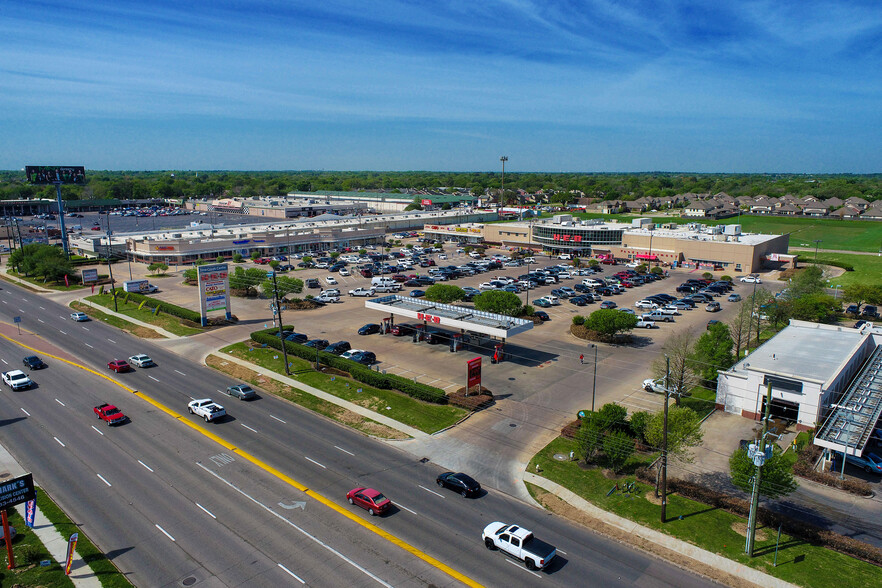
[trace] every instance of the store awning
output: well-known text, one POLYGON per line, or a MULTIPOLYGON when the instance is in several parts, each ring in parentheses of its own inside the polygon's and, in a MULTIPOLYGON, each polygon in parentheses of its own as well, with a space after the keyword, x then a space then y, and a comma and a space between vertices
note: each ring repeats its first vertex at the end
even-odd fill
POLYGON ((653 261, 657 261, 658 260, 658 256, 654 255, 644 254, 636 254, 636 259, 641 259, 653 261))

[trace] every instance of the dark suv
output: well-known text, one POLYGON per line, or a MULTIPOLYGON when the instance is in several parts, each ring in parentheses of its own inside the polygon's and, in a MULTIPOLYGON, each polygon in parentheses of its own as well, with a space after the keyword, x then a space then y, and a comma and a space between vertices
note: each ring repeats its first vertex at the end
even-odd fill
POLYGON ((317 289, 321 287, 319 282, 317 278, 308 278, 306 281, 306 287, 309 288, 313 289, 317 289))
POLYGON ((870 318, 876 318, 878 315, 878 311, 876 306, 872 305, 865 305, 861 311, 860 316, 870 318))
POLYGON ((351 350, 351 346, 349 342, 345 341, 338 341, 327 346, 323 351, 336 355, 340 355, 345 352, 351 350))

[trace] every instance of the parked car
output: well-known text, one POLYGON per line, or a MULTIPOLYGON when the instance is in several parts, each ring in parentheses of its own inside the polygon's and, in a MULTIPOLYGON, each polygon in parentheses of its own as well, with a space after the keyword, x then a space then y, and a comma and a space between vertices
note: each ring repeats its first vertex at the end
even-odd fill
POLYGON ((548 308, 552 306, 552 304, 547 300, 543 298, 540 298, 533 301, 533 305, 536 306, 543 308, 548 308))
POLYGON ((364 365, 368 365, 369 366, 377 363, 376 356, 373 352, 367 351, 359 351, 353 354, 348 358, 350 359, 364 365))
POLYGON ((736 293, 732 293, 734 294, 730 294, 727 298, 727 301, 732 302, 737 302, 741 300, 741 295, 736 293))
POLYGON ((351 350, 351 346, 349 342, 345 341, 338 341, 327 346, 324 350, 329 353, 336 355, 341 355, 347 351, 351 350))
POLYGON ((879 313, 876 306, 872 305, 867 305, 863 307, 860 313, 860 316, 866 318, 877 318, 879 313))
POLYGON ((643 389, 648 392, 663 393, 665 392, 664 383, 662 379, 650 379, 652 378, 643 380, 643 389))
POLYGON ((302 344, 306 343, 309 339, 308 335, 301 333, 292 333, 285 337, 286 341, 294 342, 295 343, 302 344))
POLYGON ((357 288, 352 290, 349 290, 348 295, 351 297, 372 297, 375 295, 375 291, 373 288, 369 289, 361 288, 357 288))
POLYGON ((372 516, 379 515, 389 510, 392 504, 390 500, 377 490, 370 488, 362 487, 358 487, 347 492, 346 497, 350 504, 356 505, 369 511, 372 516))
POLYGON ((851 304, 846 307, 846 308, 844 312, 846 314, 858 315, 860 311, 860 309, 859 305, 855 304, 851 304))
POLYGON ((380 331, 380 325, 373 323, 369 323, 358 329, 357 333, 360 335, 367 335, 381 332, 380 331))
POLYGON ((542 311, 534 311, 534 316, 538 317, 541 321, 545 322, 550 320, 549 316, 546 312, 542 311))
POLYGON ((653 321, 642 320, 638 320, 637 325, 636 323, 635 328, 643 328, 650 329, 659 328, 657 324, 653 321))
POLYGON ((241 384, 227 387, 225 392, 232 397, 236 397, 240 400, 244 400, 251 399, 256 397, 256 393, 249 385, 241 384))
POLYGON ((846 461, 860 468, 869 473, 873 473, 882 474, 882 457, 872 452, 867 452, 863 456, 849 455, 846 456, 846 461))
POLYGON ((614 309, 618 306, 617 305, 614 301, 606 300, 602 302, 601 301, 600 308, 603 309, 614 309))
POLYGON ((761 278, 757 275, 752 274, 750 275, 741 277, 739 281, 746 283, 750 283, 761 284, 762 282, 761 278))
POLYGON ((719 302, 717 302, 713 301, 708 303, 704 309, 708 312, 717 312, 721 310, 721 306, 719 302))
POLYGON ((425 296, 425 291, 417 289, 413 290, 409 293, 410 298, 411 297, 421 297, 425 296))

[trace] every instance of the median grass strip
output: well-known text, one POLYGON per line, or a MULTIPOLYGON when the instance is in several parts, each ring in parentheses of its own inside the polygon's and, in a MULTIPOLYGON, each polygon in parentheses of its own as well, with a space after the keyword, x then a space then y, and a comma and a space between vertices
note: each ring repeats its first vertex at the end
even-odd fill
POLYGON ((96 309, 92 306, 78 301, 75 301, 70 304, 71 309, 84 312, 90 316, 93 320, 99 320, 141 338, 148 339, 164 339, 164 336, 153 330, 131 322, 113 315, 107 314, 96 309))
POLYGON ((874 586, 882 584, 882 568, 783 534, 780 541, 776 567, 774 563, 777 529, 764 528, 758 529, 755 542, 755 556, 750 559, 744 552, 746 519, 716 508, 672 494, 668 496, 667 509, 668 522, 660 523, 658 500, 651 485, 637 481, 632 492, 623 492, 626 483, 635 481, 635 477, 608 478, 601 469, 583 469, 577 462, 554 459, 555 454, 567 455, 577 449, 575 441, 557 438, 535 455, 528 468, 532 473, 538 467, 541 475, 567 488, 598 507, 645 526, 670 535, 714 553, 798 585, 814 588, 841 586, 874 586))
MULTIPOLYGON (((117 312, 164 329, 179 336, 187 336, 205 332, 205 329, 192 327, 182 324, 181 319, 161 312, 154 314, 152 309, 145 306, 139 310, 140 303, 125 302, 125 294, 117 294, 117 312)), ((113 310, 114 306, 113 300, 110 294, 97 294, 84 298, 94 304, 113 310)))
MULTIPOLYGON (((391 390, 384 390, 368 386, 343 375, 334 375, 314 371, 314 364, 303 359, 289 355, 292 377, 298 381, 363 407, 430 434, 451 426, 467 415, 467 410, 455 406, 431 404, 391 390)), ((233 355, 280 374, 284 374, 284 365, 281 351, 259 347, 251 342, 235 344, 222 349, 221 353, 233 355)))

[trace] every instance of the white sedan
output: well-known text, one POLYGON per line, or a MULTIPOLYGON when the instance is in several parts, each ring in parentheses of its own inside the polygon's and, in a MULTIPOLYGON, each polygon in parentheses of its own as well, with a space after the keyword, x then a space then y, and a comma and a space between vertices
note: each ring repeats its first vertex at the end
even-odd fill
POLYGON ((761 278, 759 276, 753 275, 747 275, 749 276, 744 276, 740 278, 741 283, 742 282, 749 283, 761 284, 762 282, 761 278))
POLYGON ((326 283, 330 285, 337 285, 338 283, 336 279, 332 276, 327 276, 325 279, 326 283))
POLYGON ((489 282, 484 282, 479 285, 479 290, 484 291, 496 290, 497 288, 495 285, 489 282))
POLYGON ((340 357, 344 359, 351 359, 352 356, 358 353, 360 353, 364 352, 364 350, 358 349, 352 349, 343 353, 340 357))
POLYGON ((86 314, 82 312, 74 312, 70 314, 70 318, 76 322, 80 322, 89 321, 90 317, 86 314))
POLYGON ((128 358, 128 362, 140 368, 149 367, 155 365, 154 361, 146 354, 137 354, 139 355, 132 356, 128 358))
POLYGON ((341 268, 339 271, 339 275, 342 276, 350 276, 350 274, 349 270, 345 268, 341 268))
POLYGON ((652 379, 647 379, 643 381, 643 389, 648 392, 663 393, 665 392, 664 381, 661 379, 656 380, 652 379))

